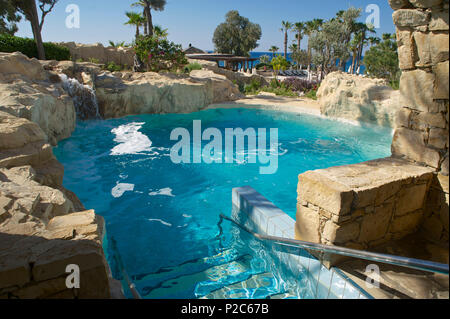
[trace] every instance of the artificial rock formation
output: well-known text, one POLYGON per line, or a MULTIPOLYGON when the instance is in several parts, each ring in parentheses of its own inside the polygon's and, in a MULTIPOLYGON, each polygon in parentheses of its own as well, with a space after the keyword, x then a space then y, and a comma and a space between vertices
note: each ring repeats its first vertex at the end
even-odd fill
POLYGON ((75 195, 62 187, 63 168, 53 155, 47 136, 37 124, 28 120, 0 111, 0 298, 106 298, 110 297, 109 280, 109 270, 102 248, 102 242, 104 234, 104 221, 92 211, 86 211, 75 195), (81 289, 68 289, 66 285, 66 267, 72 264, 80 266, 81 289))
POLYGON ((334 72, 327 75, 323 81, 317 93, 318 99, 321 106, 321 113, 329 117, 336 118, 345 119, 353 121, 370 123, 388 127, 394 127, 396 113, 400 107, 400 92, 393 90, 383 79, 373 79, 341 72, 334 72))
POLYGON ((66 75, 70 78, 76 79, 82 84, 94 87, 99 108, 102 118, 116 118, 128 115, 171 113, 187 113, 197 111, 205 108, 210 104, 237 100, 243 97, 238 86, 224 76, 207 70, 192 71, 190 75, 182 74, 159 73, 149 72, 142 73, 128 72, 111 72, 102 70, 98 65, 86 62, 80 63, 65 61, 60 62, 54 61, 42 61, 44 68, 53 72, 66 75))
POLYGON ((59 77, 57 74, 44 70, 38 60, 34 59, 29 59, 24 55, 20 53, 0 53, 0 111, 7 112, 15 116, 25 118, 38 124, 48 137, 51 144, 56 145, 57 141, 69 137, 75 128, 76 120, 75 109, 72 100, 62 88, 59 77))
POLYGON ((162 74, 149 72, 145 73, 119 72, 112 73, 106 72, 95 76, 95 86, 100 113, 105 118, 116 118, 131 114, 168 113, 186 113, 193 112, 203 109, 211 104, 220 102, 233 101, 242 97, 238 87, 224 77, 207 71, 195 71, 193 76, 184 75, 162 74))

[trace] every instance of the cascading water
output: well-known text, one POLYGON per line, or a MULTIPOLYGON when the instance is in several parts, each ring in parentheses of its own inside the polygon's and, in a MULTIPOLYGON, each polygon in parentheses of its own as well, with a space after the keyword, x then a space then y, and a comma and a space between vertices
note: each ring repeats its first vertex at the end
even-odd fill
POLYGON ((99 111, 98 103, 96 97, 95 90, 89 86, 81 84, 78 80, 71 78, 64 74, 60 74, 60 76, 64 90, 66 91, 73 100, 76 109, 77 117, 82 120, 91 119, 97 119, 101 118, 99 111))

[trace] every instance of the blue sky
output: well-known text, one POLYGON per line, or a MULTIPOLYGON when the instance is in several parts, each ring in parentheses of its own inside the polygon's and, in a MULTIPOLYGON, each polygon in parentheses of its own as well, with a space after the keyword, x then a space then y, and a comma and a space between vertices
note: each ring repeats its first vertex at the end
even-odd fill
MULTIPOLYGON (((392 19, 393 10, 389 6, 387 0, 257 0, 227 0, 223 1, 209 0, 168 0, 165 11, 153 13, 154 23, 169 29, 169 39, 186 47, 190 43, 204 50, 211 50, 215 47, 212 42, 213 33, 218 24, 224 21, 226 12, 230 10, 238 10, 240 14, 261 25, 262 29, 262 37, 259 47, 254 51, 267 51, 270 46, 275 45, 282 48, 283 44, 283 36, 280 30, 282 20, 287 20, 291 22, 306 21, 315 18, 328 19, 334 16, 337 11, 352 6, 365 9, 369 4, 377 4, 380 9, 380 28, 376 31, 380 34, 395 31, 392 19)), ((130 6, 135 0, 60 0, 51 14, 47 16, 43 31, 43 41, 73 41, 83 43, 91 43, 100 42, 106 45, 109 40, 131 42, 134 36, 135 31, 133 27, 125 26, 126 19, 124 12, 131 9, 130 6), (68 14, 65 10, 68 4, 77 4, 80 9, 80 29, 68 29, 65 25, 65 21, 68 14)), ((32 36, 30 27, 28 22, 20 22, 18 36, 32 36)), ((369 14, 364 12, 361 21, 365 21, 369 14)), ((302 48, 307 42, 303 41, 302 48)), ((292 34, 290 41, 294 39, 292 34)))

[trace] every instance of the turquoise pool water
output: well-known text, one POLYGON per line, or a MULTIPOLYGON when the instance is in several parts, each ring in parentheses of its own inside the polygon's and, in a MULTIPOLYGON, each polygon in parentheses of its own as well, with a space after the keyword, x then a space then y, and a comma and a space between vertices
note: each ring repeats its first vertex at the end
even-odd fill
MULTIPOLYGON (((218 109, 189 114, 152 115, 131 116, 120 119, 79 122, 72 137, 59 143, 54 153, 65 166, 64 186, 75 192, 87 208, 93 209, 105 218, 108 235, 115 238, 126 269, 136 282, 139 291, 147 298, 190 298, 206 296, 217 290, 250 279, 261 284, 256 286, 264 289, 227 290, 233 297, 257 298, 280 294, 286 291, 287 277, 264 275, 268 272, 267 258, 261 256, 261 248, 243 235, 238 235, 230 225, 223 225, 223 236, 217 237, 220 230, 217 225, 220 213, 231 215, 231 188, 250 185, 295 219, 297 181, 300 173, 310 170, 354 163, 389 156, 392 137, 390 129, 358 126, 307 115, 245 109, 218 109), (177 142, 169 140, 172 129, 182 127, 192 131, 193 120, 201 120, 203 129, 214 126, 224 132, 226 128, 278 128, 278 172, 272 175, 259 175, 260 164, 237 162, 230 164, 174 164, 170 158, 170 148, 177 142), (260 275, 255 279, 252 274, 260 275)), ((298 294, 307 295, 307 290, 298 294)))

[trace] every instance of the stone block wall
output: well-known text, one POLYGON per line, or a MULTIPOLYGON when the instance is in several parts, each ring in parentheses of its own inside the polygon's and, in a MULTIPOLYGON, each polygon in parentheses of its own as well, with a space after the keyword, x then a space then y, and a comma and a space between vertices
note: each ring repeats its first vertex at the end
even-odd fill
POLYGON ((448 193, 449 155, 449 0, 388 0, 394 10, 393 19, 397 29, 397 35, 400 66, 402 73, 400 88, 403 99, 402 107, 397 116, 396 130, 394 136, 392 147, 393 156, 402 157, 433 168, 440 173, 435 177, 427 198, 426 215, 421 229, 428 239, 439 242, 448 244, 449 199, 448 193))
POLYGON ((132 48, 124 48, 104 47, 101 43, 95 44, 80 44, 72 42, 58 44, 67 47, 70 51, 73 62, 81 58, 85 62, 90 62, 91 58, 92 59, 98 60, 98 63, 106 64, 107 63, 114 62, 115 64, 130 67, 132 67, 134 63, 134 52, 132 48))
POLYGON ((398 114, 396 130, 392 146, 393 155, 406 158, 419 163, 432 167, 448 176, 449 164, 449 33, 449 21, 448 0, 388 0, 394 10, 393 19, 397 29, 397 36, 399 57, 402 74, 400 85, 400 90, 403 98, 402 107, 398 114))
POLYGON ((449 242, 449 181, 448 177, 438 174, 440 175, 434 176, 430 189, 427 196, 425 211, 425 217, 421 229, 426 238, 436 243, 445 243, 447 246, 449 242))
POLYGON ((414 165, 402 159, 387 158, 358 164, 308 172, 299 176, 297 216, 296 223, 296 238, 307 241, 366 250, 392 240, 399 239, 418 230, 425 215, 425 205, 433 177, 433 169, 414 165))

